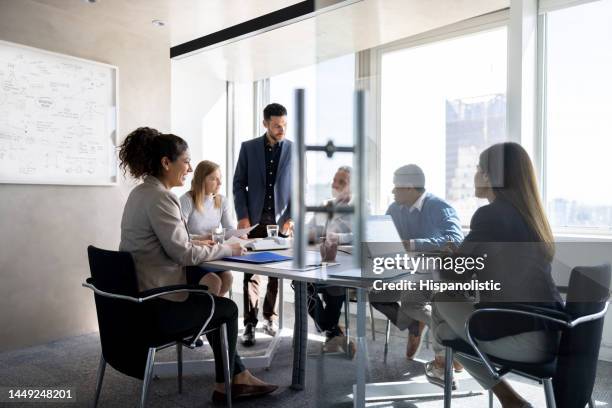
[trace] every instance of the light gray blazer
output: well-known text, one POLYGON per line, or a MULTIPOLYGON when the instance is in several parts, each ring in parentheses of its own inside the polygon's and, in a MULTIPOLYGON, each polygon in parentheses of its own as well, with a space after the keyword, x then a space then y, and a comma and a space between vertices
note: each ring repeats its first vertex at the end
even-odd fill
MULTIPOLYGON (((217 245, 213 247, 194 245, 190 240, 187 228, 182 216, 178 198, 155 177, 147 176, 142 183, 131 191, 124 209, 121 225, 121 239, 119 250, 130 252, 133 257, 140 291, 165 286, 186 283, 184 266, 197 265, 205 261, 230 256, 232 251, 228 245, 217 245)), ((182 301, 187 298, 187 294, 166 295, 167 300, 182 301)))

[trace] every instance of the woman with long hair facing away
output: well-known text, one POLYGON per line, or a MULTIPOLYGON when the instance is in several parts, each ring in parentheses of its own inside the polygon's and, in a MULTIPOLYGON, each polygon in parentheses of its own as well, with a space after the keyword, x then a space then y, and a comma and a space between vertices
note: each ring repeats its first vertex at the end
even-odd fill
MULTIPOLYGON (((205 240, 211 238, 211 232, 220 227, 227 229, 236 229, 237 223, 232 206, 228 199, 219 193, 222 184, 220 166, 212 161, 204 160, 196 166, 191 184, 191 190, 180 197, 181 210, 190 234, 195 234, 197 238, 205 240)), ((186 269, 188 283, 198 283, 208 286, 211 293, 221 296, 226 296, 232 285, 232 272, 228 270, 194 266, 186 269)))
MULTIPOLYGON (((166 286, 186 283, 185 266, 197 265, 204 261, 245 253, 240 245, 215 245, 207 241, 191 241, 181 215, 179 200, 170 190, 174 187, 183 186, 187 175, 192 171, 187 143, 180 137, 170 134, 163 134, 154 129, 143 127, 135 130, 126 137, 119 151, 120 167, 142 182, 131 191, 125 206, 121 223, 121 235, 120 250, 132 253, 140 291, 166 286)), ((197 332, 204 325, 212 306, 208 297, 181 293, 154 300, 151 306, 152 319, 158 331, 172 337, 185 333, 197 332)), ((234 302, 225 298, 214 296, 214 312, 206 329, 218 328, 223 323, 227 323, 229 357, 232 376, 232 394, 234 398, 267 394, 274 391, 278 386, 267 384, 253 376, 244 366, 236 352, 238 308, 234 302)), ((213 330, 207 336, 215 357, 215 382, 213 396, 214 401, 225 402, 224 377, 219 330, 213 330)))
MULTIPOLYGON (((494 303, 499 307, 527 304, 558 310, 564 308, 551 274, 551 264, 554 254, 553 235, 542 205, 532 163, 526 151, 518 144, 509 142, 492 145, 481 153, 474 179, 476 197, 486 199, 489 203, 479 208, 472 217, 469 233, 455 255, 465 257, 481 257, 484 267, 474 272, 480 282, 492 280, 499 285, 499 290, 482 290, 468 296, 462 292, 440 292, 434 297, 432 319, 436 360, 426 364, 426 376, 432 382, 442 384, 444 380, 444 350, 440 344, 442 340, 462 339, 466 342, 465 322, 476 307, 494 303)), ((536 363, 553 360, 559 337, 557 328, 534 318, 506 313, 503 319, 492 315, 479 317, 470 327, 482 351, 492 356, 517 362, 536 363)), ((494 379, 484 365, 465 358, 459 354, 455 357, 484 388, 492 390, 504 408, 531 407, 506 381, 494 379)), ((451 277, 465 280, 473 278, 472 272, 459 275, 451 271, 451 277)))

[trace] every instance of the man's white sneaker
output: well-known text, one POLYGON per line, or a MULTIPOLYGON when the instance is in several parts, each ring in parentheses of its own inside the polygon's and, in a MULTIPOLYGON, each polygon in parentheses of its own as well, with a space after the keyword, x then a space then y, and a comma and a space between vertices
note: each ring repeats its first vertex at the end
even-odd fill
MULTIPOLYGON (((445 378, 444 368, 436 366, 435 360, 429 362, 425 364, 425 373, 427 380, 431 383, 439 386, 444 387, 445 381, 444 376, 445 378)), ((454 377, 452 383, 452 390, 456 390, 457 386, 454 377)))
POLYGON ((263 331, 267 334, 273 337, 277 335, 278 330, 278 326, 276 322, 272 320, 264 320, 263 331))

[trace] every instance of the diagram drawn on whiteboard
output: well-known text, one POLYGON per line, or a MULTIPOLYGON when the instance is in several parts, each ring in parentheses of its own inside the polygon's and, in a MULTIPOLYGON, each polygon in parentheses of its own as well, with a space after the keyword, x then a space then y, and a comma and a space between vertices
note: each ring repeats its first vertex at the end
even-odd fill
POLYGON ((0 41, 0 183, 46 184, 111 185, 117 183, 116 139, 117 121, 117 67, 80 59, 0 41))

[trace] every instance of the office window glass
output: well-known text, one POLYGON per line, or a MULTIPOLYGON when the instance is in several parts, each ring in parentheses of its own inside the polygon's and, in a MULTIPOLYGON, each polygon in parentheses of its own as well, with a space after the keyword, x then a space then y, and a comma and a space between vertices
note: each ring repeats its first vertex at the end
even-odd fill
MULTIPOLYGON (((294 140, 296 126, 295 115, 295 89, 301 88, 305 90, 305 142, 310 145, 325 145, 330 139, 338 146, 349 146, 353 144, 353 101, 355 85, 355 56, 351 54, 271 77, 269 82, 270 102, 278 102, 288 109, 288 124, 287 139, 294 140)), ((331 182, 338 167, 346 165, 352 166, 353 156, 347 153, 337 153, 329 160, 324 153, 310 152, 306 158, 306 200, 308 205, 315 205, 331 197, 331 182)))
POLYGON ((393 172, 400 166, 411 163, 417 164, 424 170, 427 190, 445 199, 456 208, 463 224, 467 226, 473 213, 481 203, 474 196, 473 178, 479 154, 486 146, 505 140, 507 33, 506 26, 495 29, 437 42, 383 53, 381 63, 381 94, 380 189, 378 211, 384 211, 393 200, 393 172))
POLYGON ((603 0, 546 13, 546 42, 545 135, 545 178, 547 209, 553 228, 559 230, 565 228, 612 232, 612 178, 610 174, 610 158, 612 151, 611 123, 612 105, 612 0, 603 0))

